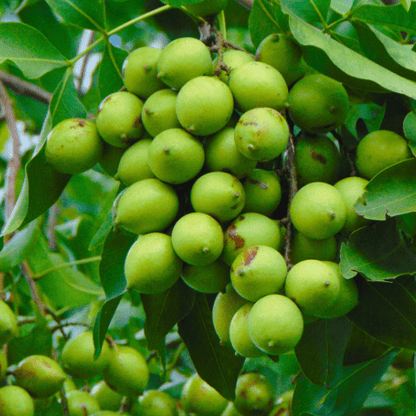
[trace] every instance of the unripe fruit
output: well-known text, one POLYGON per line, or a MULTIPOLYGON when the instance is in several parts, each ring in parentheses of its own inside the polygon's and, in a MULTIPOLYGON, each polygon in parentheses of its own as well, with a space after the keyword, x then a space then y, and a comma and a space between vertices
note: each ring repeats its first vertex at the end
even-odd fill
POLYGON ((240 181, 229 173, 221 172, 210 172, 197 179, 192 187, 190 196, 193 209, 198 212, 202 212, 212 216, 220 222, 225 222, 231 220, 239 215, 244 206, 245 200, 245 194, 244 189, 240 181))
POLYGON ((233 402, 229 402, 226 408, 222 414, 220 415, 223 416, 242 416, 242 415, 235 407, 233 402))
POLYGON ((140 397, 139 402, 134 404, 132 408, 132 416, 178 416, 178 412, 176 403, 174 399, 167 393, 163 391, 152 390, 148 390, 140 397))
POLYGON ((296 303, 303 313, 310 315, 321 317, 325 316, 325 312, 335 304, 340 293, 340 281, 333 269, 323 262, 318 260, 305 260, 294 265, 287 275, 285 285, 285 294, 296 303))
POLYGON ((228 403, 226 399, 219 394, 219 393, 196 374, 195 374, 188 379, 183 388, 181 401, 183 409, 186 413, 195 413, 199 416, 220 416, 226 407, 228 403))
POLYGON ((111 349, 107 367, 105 369, 103 374, 105 382, 114 390, 120 394, 128 396, 136 396, 142 394, 146 387, 149 381, 149 369, 145 359, 141 353, 132 347, 118 345, 117 352, 115 348, 111 349))
POLYGON ((162 52, 161 50, 150 47, 141 47, 131 52, 125 60, 123 64, 123 77, 125 86, 128 91, 137 95, 142 98, 146 99, 147 98, 157 91, 165 87, 165 85, 157 76, 157 64, 162 52))
POLYGON ((68 409, 69 416, 89 416, 101 410, 100 409, 98 402, 86 392, 84 391, 75 390, 68 393, 67 397, 67 401, 68 409))
POLYGON ((181 126, 176 114, 176 100, 178 92, 170 89, 163 89, 152 94, 144 103, 142 113, 142 121, 146 130, 152 137, 156 137, 160 133, 165 130, 173 128, 180 128, 181 126))
POLYGON ((277 294, 272 294, 259 299, 254 305, 249 313, 248 324, 249 335, 254 344, 260 349, 268 354, 276 355, 287 353, 295 347, 301 338, 303 331, 303 320, 302 313, 294 302, 287 297, 277 294))
POLYGON ((189 80, 200 76, 211 75, 213 71, 213 67, 210 50, 204 43, 197 39, 193 38, 178 38, 167 45, 163 50, 158 62, 157 68, 158 72, 158 76, 165 84, 174 89, 180 90, 189 80))
POLYGON ((123 398, 124 397, 112 389, 106 384, 104 380, 101 381, 93 386, 91 390, 90 395, 96 399, 99 404, 100 408, 104 410, 119 411, 123 398))
POLYGON ((5 344, 18 335, 18 330, 17 319, 15 315, 6 302, 0 299, 0 346, 5 344))
POLYGON ((154 138, 149 147, 148 159, 149 165, 153 173, 162 181, 172 184, 182 184, 192 179, 199 173, 203 166, 205 157, 204 150, 200 141, 182 129, 178 128, 174 128, 163 131, 154 138))
POLYGON ((185 7, 194 14, 198 16, 203 17, 210 16, 218 14, 222 10, 223 10, 228 0, 203 0, 196 4, 189 4, 185 7))
POLYGON ((141 118, 141 114, 143 106, 143 102, 135 95, 129 92, 121 91, 112 94, 108 96, 100 103, 96 120, 97 129, 103 139, 112 146, 121 147, 127 147, 142 137, 144 130, 141 118))
MULTIPOLYGON (((119 416, 120 414, 120 413, 112 411, 105 410, 103 411, 99 411, 92 414, 91 416, 119 416)), ((124 416, 125 415, 127 414, 123 412, 124 416)))
POLYGON ((394 164, 402 161, 411 158, 412 154, 406 140, 394 132, 385 130, 378 130, 370 133, 361 140, 358 145, 357 150, 356 166, 360 175, 369 180, 370 180, 381 171, 394 164))
POLYGON ((35 413, 34 402, 28 392, 21 387, 9 385, 4 387, 0 388, 0 416, 34 416, 35 413))
POLYGON ((234 128, 226 127, 207 140, 205 144, 205 167, 209 172, 218 171, 228 172, 240 180, 250 174, 257 165, 257 161, 251 160, 247 158, 240 152, 237 149, 234 138, 234 128))
POLYGON ((331 185, 320 182, 314 182, 306 185, 299 190, 295 195, 290 206, 290 217, 295 228, 309 238, 316 239, 323 239, 331 237, 340 231, 343 227, 345 223, 347 214, 347 208, 343 199, 338 190, 331 185), (308 215, 305 215, 307 211, 308 215))
POLYGON ((105 366, 106 366, 109 355, 109 347, 106 341, 103 343, 101 355, 98 359, 94 360, 95 349, 93 339, 93 333, 90 331, 85 331, 70 339, 66 343, 62 351, 61 359, 60 360, 66 373, 75 378, 84 379, 89 379, 102 373, 105 366))
POLYGON ((216 77, 201 76, 191 80, 184 85, 179 92, 176 103, 176 113, 179 121, 183 128, 195 135, 200 136, 210 135, 219 131, 227 124, 231 117, 234 109, 234 100, 230 88, 222 82, 216 77))
MULTIPOLYGON (((254 58, 249 54, 247 52, 233 49, 228 49, 223 52, 222 61, 227 67, 230 73, 235 69, 249 62, 254 62, 254 58)), ((219 76, 220 80, 227 84, 229 83, 229 74, 224 70, 222 70, 219 76)), ((215 67, 218 64, 219 56, 213 61, 215 67)))
POLYGON ((333 79, 321 74, 313 74, 306 76, 297 82, 292 88, 289 95, 289 114, 295 124, 302 129, 312 133, 324 133, 333 130, 343 124, 349 110, 349 99, 348 94, 341 83, 333 79))
POLYGON ((103 142, 98 133, 96 125, 93 122, 79 118, 71 118, 62 121, 55 126, 48 136, 45 149, 45 157, 48 163, 61 173, 70 174, 77 174, 90 169, 98 162, 103 152, 103 142))
POLYGON ((1 349, 0 351, 0 382, 6 375, 6 374, 8 366, 8 362, 7 357, 1 349))
POLYGON ((289 128, 285 119, 279 112, 271 108, 255 108, 246 112, 242 115, 235 128, 235 143, 238 150, 247 158, 263 162, 266 162, 274 159, 282 153, 286 147, 289 137, 289 128))
POLYGON ((65 394, 69 393, 70 391, 77 390, 77 387, 74 381, 67 375, 63 384, 63 387, 65 394))
POLYGON ((173 248, 171 237, 161 233, 148 233, 150 234, 141 235, 131 247, 126 257, 124 269, 128 289, 135 289, 141 293, 148 294, 155 294, 160 293, 170 288, 179 279, 182 268, 182 260, 178 257, 173 248))
POLYGON ((172 223, 178 213, 179 207, 179 202, 178 197, 174 189, 169 185, 155 178, 148 178, 134 183, 121 195, 116 208, 116 215, 114 221, 115 225, 121 226, 127 230, 136 234, 143 234, 153 232, 162 231, 172 223))
POLYGON ((18 363, 14 373, 17 385, 23 388, 34 398, 46 398, 51 396, 61 389, 66 378, 66 374, 58 363, 49 357, 40 355, 33 355, 27 357, 18 363))
POLYGON ((292 243, 291 250, 291 263, 295 264, 308 259, 323 260, 331 261, 335 260, 337 253, 337 242, 334 236, 321 240, 311 239, 299 232, 295 232, 292 243))
POLYGON ((276 69, 269 65, 259 62, 249 62, 235 69, 230 75, 229 86, 241 111, 245 112, 251 109, 262 107, 272 108, 278 111, 282 110, 287 107, 288 95, 288 87, 283 77, 276 69))

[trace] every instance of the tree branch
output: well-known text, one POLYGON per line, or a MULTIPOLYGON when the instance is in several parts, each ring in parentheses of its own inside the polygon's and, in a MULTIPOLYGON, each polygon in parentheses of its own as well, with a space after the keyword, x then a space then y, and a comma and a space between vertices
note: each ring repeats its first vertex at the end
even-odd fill
POLYGON ((244 7, 249 10, 251 10, 254 0, 235 0, 236 2, 240 4, 244 7))

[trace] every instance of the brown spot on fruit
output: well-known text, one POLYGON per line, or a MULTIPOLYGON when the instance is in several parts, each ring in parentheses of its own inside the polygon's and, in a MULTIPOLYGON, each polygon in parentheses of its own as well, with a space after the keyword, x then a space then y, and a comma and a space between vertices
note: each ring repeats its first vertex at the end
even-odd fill
POLYGON ((245 243, 245 240, 240 236, 239 236, 236 228, 235 225, 232 225, 228 228, 227 233, 229 237, 235 244, 235 250, 237 250, 244 247, 245 243))
POLYGON ((244 265, 246 266, 250 265, 251 261, 254 259, 257 254, 258 250, 259 247, 257 245, 256 247, 252 247, 244 251, 244 265))
POLYGON ((141 124, 141 115, 139 115, 136 119, 134 123, 133 127, 136 128, 141 124))
POLYGON ((311 158, 325 165, 327 163, 327 159, 322 155, 316 152, 315 150, 311 149, 310 148, 311 158))
POLYGON ((265 182, 252 179, 249 180, 249 181, 254 184, 260 185, 259 186, 263 189, 268 189, 268 187, 266 183, 265 182))

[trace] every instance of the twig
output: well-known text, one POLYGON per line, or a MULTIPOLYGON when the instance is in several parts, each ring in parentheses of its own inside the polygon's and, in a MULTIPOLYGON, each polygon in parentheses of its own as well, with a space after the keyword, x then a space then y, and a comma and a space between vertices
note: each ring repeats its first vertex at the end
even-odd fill
POLYGON ((60 331, 62 335, 65 340, 68 340, 69 338, 65 333, 63 330, 63 325, 57 315, 49 308, 45 306, 45 312, 50 315, 51 315, 53 319, 58 325, 56 328, 56 329, 50 331, 54 332, 54 330, 60 330, 60 331))
MULTIPOLYGON (((83 56, 82 60, 82 64, 79 77, 78 78, 77 92, 80 94, 81 92, 82 85, 85 74, 86 68, 88 62, 89 56, 89 51, 87 54, 83 56)), ((94 31, 90 31, 90 34, 87 42, 86 49, 90 47, 94 41, 95 33, 94 31)))
POLYGON ((33 274, 27 261, 22 262, 20 266, 21 271, 27 282, 31 293, 31 296, 37 307, 41 315, 44 316, 46 315, 47 308, 46 306, 41 299, 39 295, 35 281, 33 279, 33 274))
POLYGON ((56 251, 57 249, 57 241, 55 231, 55 227, 57 224, 57 217, 58 207, 56 203, 49 209, 47 223, 47 238, 49 247, 52 251, 56 251))
MULTIPOLYGON (((68 323, 64 323, 51 328, 51 332, 53 333, 59 330, 61 331, 62 334, 62 329, 69 326, 83 326, 88 328, 91 329, 91 326, 85 323, 73 322, 66 322, 68 323)), ((65 336, 65 339, 68 339, 68 336, 65 336)))
POLYGON ((251 10, 253 5, 254 0, 236 0, 236 2, 240 4, 244 7, 249 10, 251 10))
POLYGON ((64 416, 69 416, 69 412, 68 405, 67 401, 66 396, 65 388, 63 387, 60 392, 60 397, 63 410, 64 416))

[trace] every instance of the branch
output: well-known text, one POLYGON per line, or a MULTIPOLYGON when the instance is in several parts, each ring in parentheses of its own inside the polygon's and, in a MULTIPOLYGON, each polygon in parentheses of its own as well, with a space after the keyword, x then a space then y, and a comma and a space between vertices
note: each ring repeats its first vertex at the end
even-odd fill
MULTIPOLYGON (((85 54, 82 59, 82 64, 78 81, 77 91, 80 95, 81 91, 82 85, 84 78, 87 64, 89 57, 89 53, 85 54)), ((95 31, 91 31, 88 39, 86 49, 88 49, 92 44, 94 40, 95 35, 95 31)))
POLYGON ((251 10, 253 5, 254 0, 235 0, 236 2, 240 4, 244 7, 249 10, 251 10))
POLYGON ((20 266, 21 271, 27 282, 30 290, 32 299, 35 303, 41 315, 44 316, 46 315, 47 309, 46 305, 44 304, 39 295, 35 281, 33 279, 33 273, 27 261, 24 261, 20 266))

